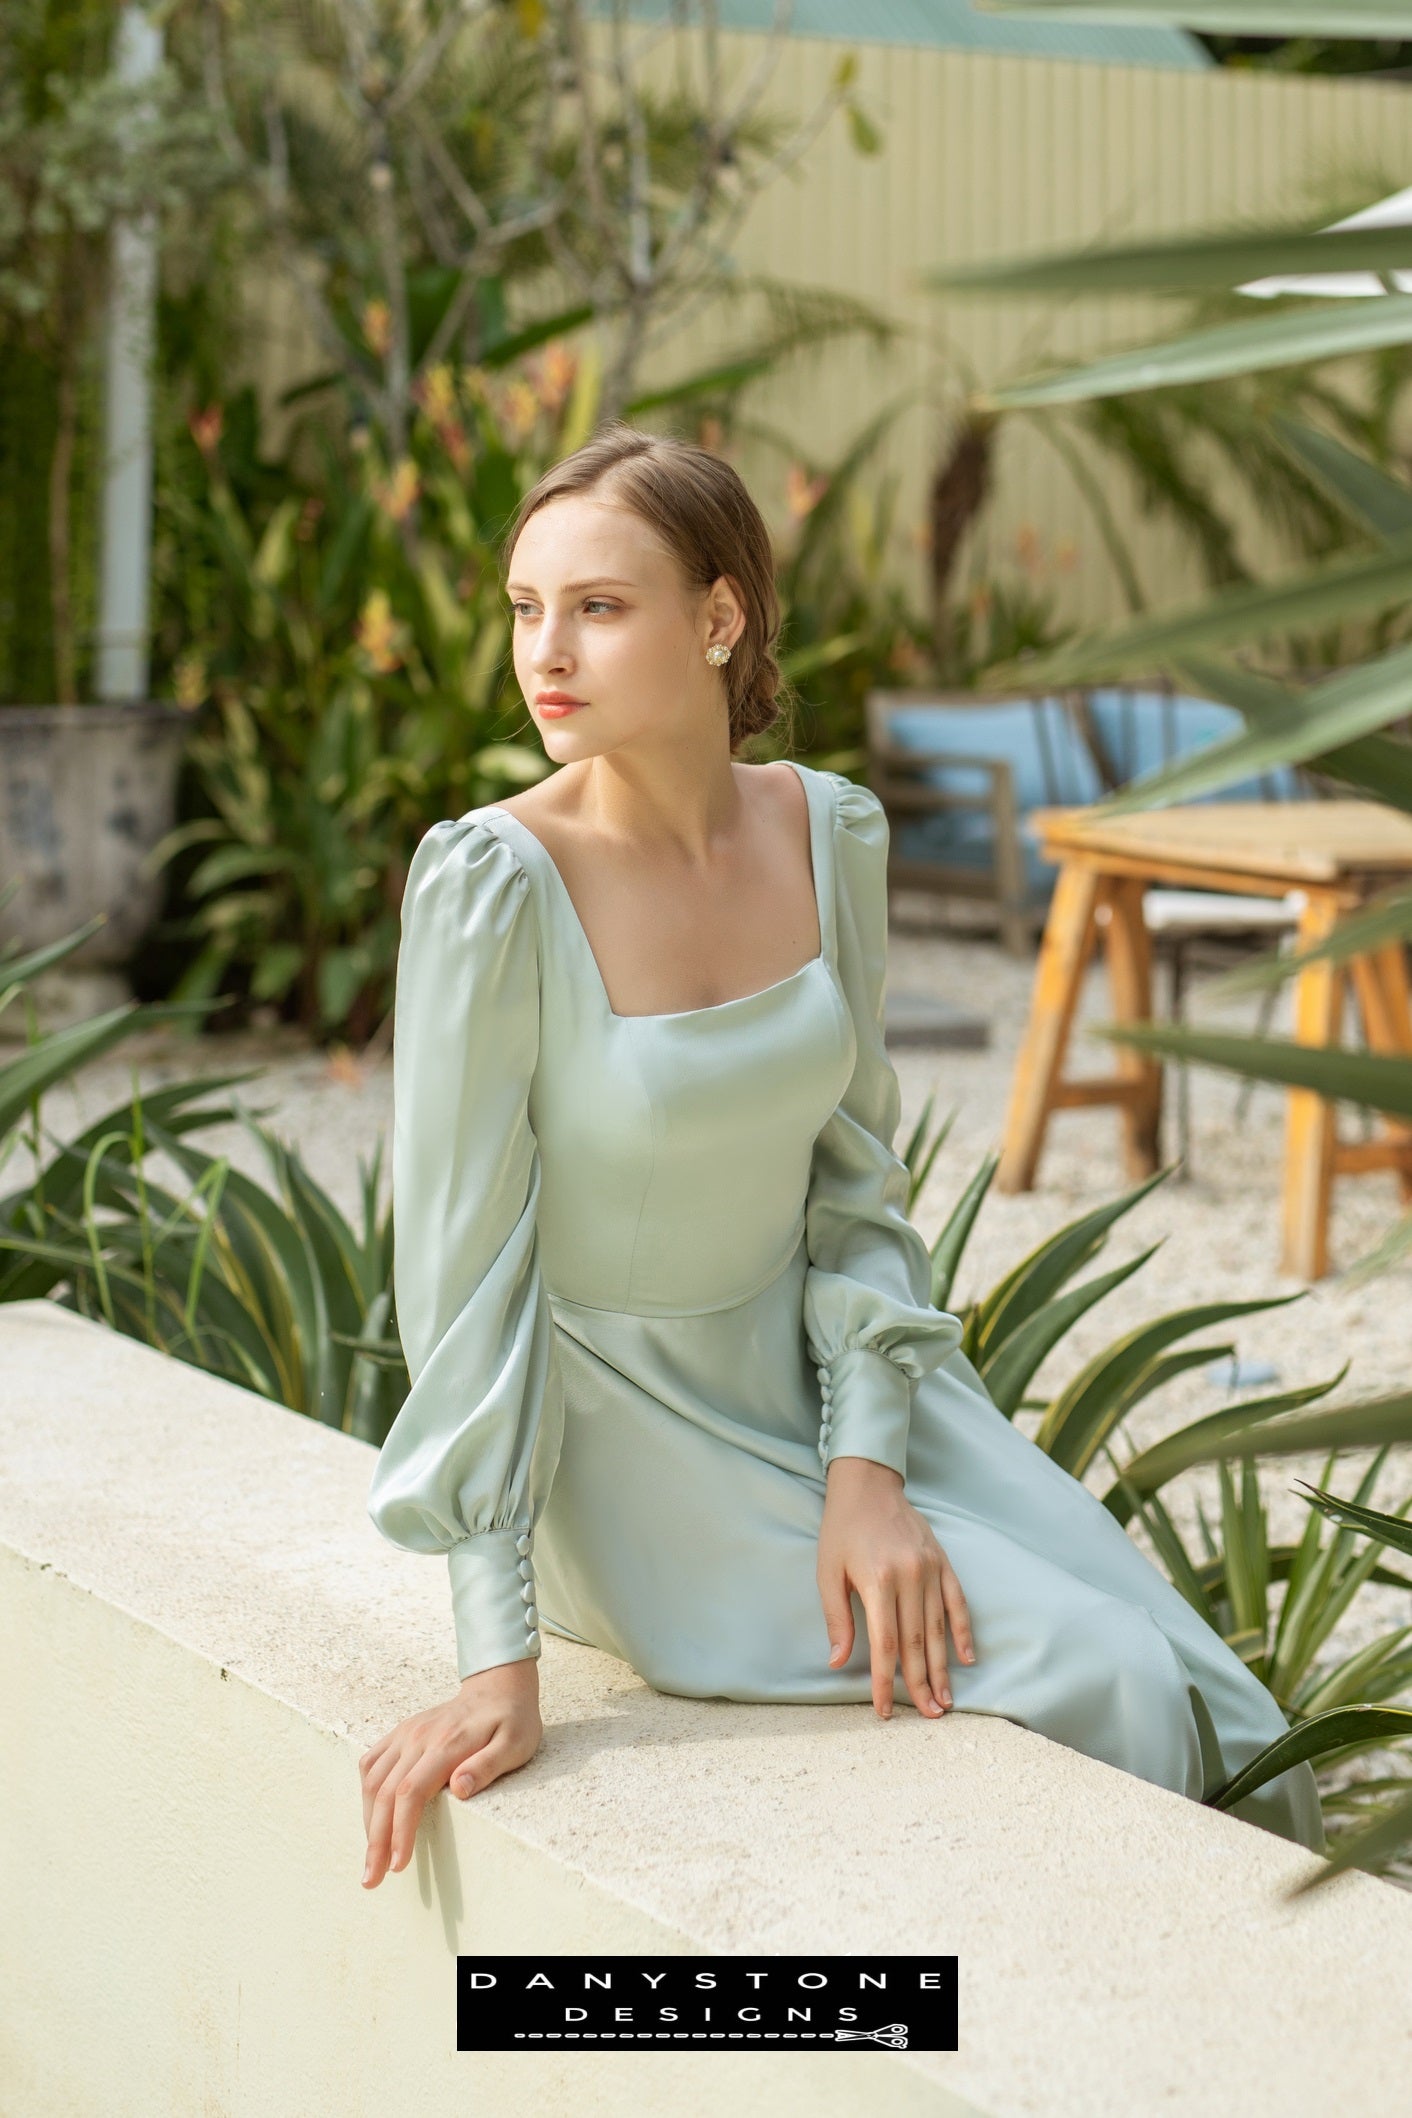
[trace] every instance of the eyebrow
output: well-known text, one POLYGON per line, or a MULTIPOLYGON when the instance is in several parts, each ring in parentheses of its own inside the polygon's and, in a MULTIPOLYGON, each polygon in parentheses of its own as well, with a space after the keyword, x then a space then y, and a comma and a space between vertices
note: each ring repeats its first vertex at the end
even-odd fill
MULTIPOLYGON (((566 591, 572 592, 600 586, 634 586, 635 584, 620 577, 599 577, 595 579, 572 582, 564 584, 566 591)), ((512 593, 523 588, 529 588, 529 584, 511 581, 507 585, 507 592, 512 593)))

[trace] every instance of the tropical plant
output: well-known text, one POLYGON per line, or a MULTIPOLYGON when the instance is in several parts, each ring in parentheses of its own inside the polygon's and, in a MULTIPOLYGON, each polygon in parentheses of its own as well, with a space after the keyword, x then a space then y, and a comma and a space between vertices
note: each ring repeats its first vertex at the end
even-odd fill
MULTIPOLYGON (((1368 549, 1305 569, 1279 584, 1224 592, 1194 609, 1143 621, 1023 664, 1023 682, 1068 683, 1158 667, 1242 712, 1245 730, 1130 785, 1102 805, 1107 814, 1178 800, 1227 785, 1256 767, 1305 764, 1376 800, 1412 814, 1412 746, 1398 730, 1412 706, 1412 647, 1402 643, 1303 689, 1215 652, 1285 642, 1319 625, 1408 610, 1412 540, 1412 486, 1320 426, 1279 416, 1274 435, 1365 536, 1368 549)), ((1230 287, 1256 278, 1349 271, 1377 273, 1389 289, 1412 257, 1412 233, 1404 226, 1191 237, 940 272, 933 281, 956 292, 1178 292, 1230 287)), ((994 395, 994 404, 1070 405, 1151 388, 1262 374, 1357 353, 1412 346, 1412 294, 1390 291, 1379 298, 1312 305, 1281 296, 1250 321, 1227 323, 1021 382, 994 395)), ((1412 1058, 1168 1026, 1108 1024, 1102 1034, 1141 1049, 1352 1102, 1399 1122, 1412 1119, 1412 1058)), ((1218 34, 1290 32, 1333 40, 1412 33, 1412 0, 1361 0, 1335 9, 1312 0, 1125 0, 1122 6, 1098 0, 1083 12, 1180 23, 1218 34)), ((1300 951, 1244 969, 1239 982, 1284 980, 1316 962, 1332 965, 1336 979, 1370 947, 1401 951, 1412 934, 1412 891, 1394 890, 1300 951)), ((1359 1268, 1377 1270, 1412 1246, 1411 1213, 1359 1268)), ((1045 13, 1065 14, 1059 0, 1037 0, 1045 13)), ((1014 682, 1014 670, 994 673, 996 683, 1014 682)))
POLYGON ((75 703, 88 673, 84 654, 93 570, 87 540, 75 526, 76 508, 94 522, 99 322, 110 299, 113 232, 125 224, 155 220, 163 227, 204 207, 231 182, 232 172, 208 121, 190 107, 174 68, 165 64, 140 84, 112 72, 116 11, 109 0, 8 0, 0 15, 0 697, 28 702, 75 703))
MULTIPOLYGON (((362 1177, 361 1227, 351 1225, 287 1146, 235 1102, 205 1100, 259 1073, 251 1067, 138 1091, 64 1142, 42 1124, 43 1096, 124 1039, 208 1006, 193 1002, 127 1005, 64 1030, 37 1033, 31 1012, 29 1042, 0 1068, 0 1169, 27 1152, 30 1174, 0 1201, 0 1302, 48 1298, 155 1348, 379 1445, 409 1385, 393 1314, 391 1213, 378 1207, 379 1151, 362 1177), (240 1121, 264 1153, 275 1181, 266 1188, 191 1143, 194 1132, 240 1121), (162 1183, 150 1166, 159 1155, 190 1183, 183 1192, 162 1183)), ((0 1012, 23 1001, 34 978, 77 948, 100 920, 44 949, 0 958, 0 1012)))
MULTIPOLYGON (((959 1267, 998 1163, 991 1153, 967 1182, 930 1246, 933 1302, 963 1320, 962 1348, 1003 1415, 1039 1414, 1031 1438, 1076 1478, 1105 1462, 1112 1478, 1100 1498, 1124 1528, 1138 1520, 1175 1587, 1274 1693, 1292 1728, 1206 1800, 1227 1808, 1297 1761, 1311 1760, 1328 1776, 1326 1816, 1358 1809, 1377 1796, 1394 1800, 1375 1816, 1356 1858, 1390 1860, 1391 1848, 1371 1835, 1412 1791, 1412 1709, 1388 1703, 1412 1684, 1412 1624, 1397 1627, 1338 1659, 1329 1660, 1331 1635, 1367 1582, 1412 1592, 1412 1574, 1386 1564, 1376 1543, 1355 1558, 1354 1534, 1391 1524, 1384 1541, 1406 1550, 1412 1491, 1394 1516, 1379 1516, 1364 1505, 1392 1447, 1412 1441, 1412 1391, 1315 1412, 1308 1409, 1339 1386, 1348 1364, 1328 1379, 1229 1405, 1143 1447, 1119 1454, 1126 1423, 1137 1407, 1183 1373, 1234 1353, 1231 1342, 1182 1343, 1194 1335, 1303 1298, 1304 1289, 1286 1296, 1198 1303, 1146 1320, 1094 1354, 1054 1392, 1034 1392, 1036 1374, 1078 1322, 1154 1257, 1160 1242, 1104 1271, 1077 1277, 1102 1252, 1115 1225, 1173 1172, 1166 1168, 1061 1226, 1013 1265, 991 1289, 963 1303, 954 1299, 959 1267), (1326 1450, 1325 1483, 1342 1453, 1372 1448, 1376 1453, 1350 1502, 1324 1494, 1325 1512, 1342 1525, 1324 1542, 1316 1514, 1296 1544, 1271 1543, 1255 1465, 1326 1450), (1216 1527, 1196 1503, 1203 1550, 1194 1555, 1161 1495, 1182 1473, 1214 1465, 1222 1504, 1216 1527), (1338 1779, 1354 1759, 1391 1747, 1409 1771, 1376 1782, 1338 1779)), ((902 1151, 913 1205, 955 1120, 954 1110, 934 1129, 929 1095, 902 1151)))
POLYGON ((800 121, 765 108, 791 3, 781 0, 774 36, 744 82, 723 70, 716 0, 675 8, 663 24, 633 24, 626 0, 612 0, 590 21, 580 0, 434 0, 330 10, 302 0, 181 0, 173 27, 189 73, 244 177, 244 209, 252 239, 271 259, 345 388, 362 399, 393 461, 401 457, 424 379, 444 362, 475 364, 509 334, 526 301, 563 312, 558 328, 595 318, 604 345, 603 412, 612 418, 642 393, 639 369, 713 303, 759 311, 762 321, 693 384, 699 391, 775 367, 790 353, 857 330, 885 343, 893 328, 864 302, 735 270, 729 248, 755 197, 793 167, 822 128, 841 113, 858 153, 873 154, 881 142, 856 93, 856 60, 842 59, 817 107, 800 121))

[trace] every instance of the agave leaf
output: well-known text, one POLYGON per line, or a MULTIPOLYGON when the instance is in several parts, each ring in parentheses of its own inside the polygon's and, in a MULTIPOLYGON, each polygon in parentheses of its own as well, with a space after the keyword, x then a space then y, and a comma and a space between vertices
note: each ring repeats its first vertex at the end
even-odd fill
POLYGON ((1274 413, 1270 424, 1287 451, 1345 511, 1353 523, 1386 541, 1412 530, 1412 491, 1332 435, 1281 413, 1274 413))
POLYGON ((1297 1480, 1297 1484, 1304 1485, 1309 1503, 1334 1522, 1363 1533, 1394 1549, 1412 1555, 1412 1522, 1406 1521, 1405 1514, 1394 1515, 1346 1501, 1318 1488, 1309 1487, 1307 1481, 1297 1480))
MULTIPOLYGON (((1148 238, 1135 244, 1058 251, 932 268, 923 277, 925 284, 955 292, 1011 293, 1028 296, 1061 292, 1107 295, 1139 291, 1168 293, 1226 291, 1244 279, 1359 271, 1383 273, 1406 268, 1412 257, 1405 226, 1336 229, 1264 229, 1148 238)), ((1172 18, 1189 22, 1192 10, 1172 9, 1172 18)))
MULTIPOLYGON (((1135 623, 1067 646, 1031 666, 1035 682, 1057 688, 1093 681, 1100 676, 1130 669, 1144 671, 1181 654, 1264 639, 1275 634, 1301 634, 1321 625, 1405 606, 1412 563, 1412 530, 1373 553, 1342 552, 1275 583, 1247 583, 1210 596, 1190 608, 1145 617, 1135 623)), ((1264 750, 1276 737, 1246 732, 1220 740, 1132 784, 1143 800, 1175 800, 1206 787, 1197 762, 1232 779, 1267 767, 1264 750), (1246 765, 1238 745, 1256 761, 1246 765), (1224 771, 1227 751, 1235 761, 1224 771)), ((1404 705, 1399 709, 1374 693, 1360 716, 1349 706, 1336 733, 1323 740, 1310 737, 1301 758, 1380 727, 1406 708, 1406 668, 1398 672, 1404 705)), ((1287 737, 1306 741, 1300 716, 1323 687, 1304 692, 1291 689, 1287 737)), ((1116 795, 1101 804, 1104 814, 1120 812, 1116 795)))
POLYGON ((1081 1316, 1143 1266, 1161 1247, 1164 1237, 1133 1258, 1061 1294, 1032 1315, 1007 1338, 981 1371, 988 1391, 998 1408, 1012 1420, 1032 1379, 1045 1357, 1081 1316))
POLYGON ((1084 403, 1100 398, 1157 388, 1176 387, 1355 355, 1412 342, 1412 295, 1388 295, 1378 299, 1332 303, 1222 324, 973 394, 970 402, 977 410, 999 412, 1032 406, 1084 403))
POLYGON ((1205 1798, 1205 1804, 1226 1811, 1272 1779, 1300 1762, 1325 1761, 1360 1750, 1412 1737, 1412 1709, 1379 1705, 1344 1707, 1303 1721, 1260 1751, 1242 1769, 1205 1798))
POLYGON ((1382 1814, 1362 1830, 1346 1835, 1321 1868, 1290 1889, 1286 1896, 1292 1900, 1325 1885, 1347 1869, 1354 1868, 1376 1873, 1412 1842, 1412 1781, 1405 1798, 1388 1806, 1382 1814))
POLYGON ((1342 1048, 1307 1045, 1298 1042, 1155 1024, 1093 1024, 1094 1035, 1179 1060, 1218 1066, 1239 1075, 1311 1090, 1329 1100, 1349 1100, 1394 1117, 1412 1118, 1412 1067, 1407 1058, 1342 1048))
POLYGON ((1104 1504, 1125 1524, 1132 1512, 1124 1493, 1151 1494, 1192 1466, 1221 1460, 1231 1455, 1230 1441, 1262 1427, 1272 1417, 1301 1407, 1329 1394, 1343 1379, 1351 1363, 1347 1363, 1330 1379, 1260 1398, 1249 1399, 1199 1419, 1140 1452, 1122 1467, 1121 1479, 1104 1497, 1104 1504))
POLYGON ((1019 1260, 977 1307, 976 1343, 982 1356, 992 1357, 1005 1337, 1043 1305, 1099 1249, 1112 1225, 1175 1170, 1172 1163, 1141 1180, 1124 1193, 1066 1224, 1019 1260))
MULTIPOLYGON (((1227 1320, 1285 1306, 1305 1296, 1301 1288, 1289 1295, 1189 1305, 1136 1328, 1094 1357, 1053 1401, 1034 1439, 1075 1476, 1079 1476, 1118 1417, 1153 1386, 1145 1372, 1175 1340, 1227 1320)), ((1176 1356, 1181 1365, 1193 1364, 1184 1356, 1176 1356)))
MULTIPOLYGON (((1402 739, 1374 733, 1335 746, 1311 760, 1321 772, 1339 778, 1390 805, 1412 812, 1412 746, 1402 739)), ((1286 686, 1245 668, 1189 652, 1173 658, 1173 670, 1199 693, 1236 707, 1256 729, 1270 731, 1288 726, 1289 692, 1286 686)))
POLYGON ((932 1268, 931 1301, 936 1308, 946 1310, 949 1304, 956 1272, 976 1217, 998 1166, 999 1154, 991 1151, 985 1158, 956 1203, 931 1248, 932 1268))

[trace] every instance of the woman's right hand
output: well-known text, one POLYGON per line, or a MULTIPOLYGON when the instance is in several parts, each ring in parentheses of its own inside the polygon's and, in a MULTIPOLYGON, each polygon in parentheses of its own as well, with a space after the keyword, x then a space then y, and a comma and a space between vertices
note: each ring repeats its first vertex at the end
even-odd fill
POLYGON ((537 1657, 527 1657, 467 1676, 453 1699, 404 1720, 359 1760, 368 1848, 362 1883, 375 1888, 389 1869, 401 1870, 410 1860, 423 1810, 431 1797, 447 1784, 462 1799, 532 1759, 544 1734, 539 1710, 537 1657))

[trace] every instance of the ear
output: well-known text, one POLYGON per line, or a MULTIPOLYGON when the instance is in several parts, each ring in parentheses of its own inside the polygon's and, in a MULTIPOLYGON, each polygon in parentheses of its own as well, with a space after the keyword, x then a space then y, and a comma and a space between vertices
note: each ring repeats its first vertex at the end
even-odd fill
POLYGON ((718 577, 707 593, 705 609, 706 644, 720 643, 733 648, 744 631, 746 622, 746 605, 738 585, 732 576, 724 575, 718 577))

